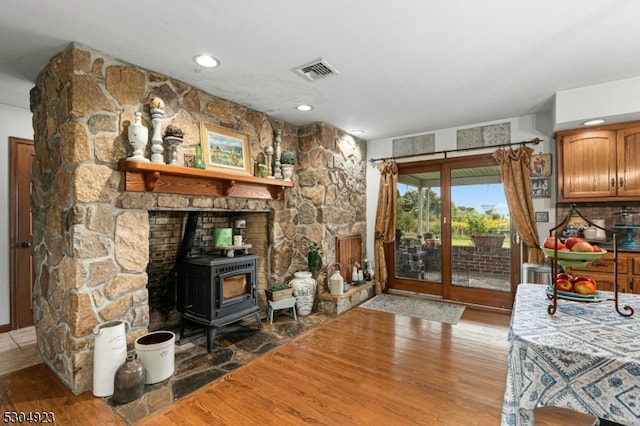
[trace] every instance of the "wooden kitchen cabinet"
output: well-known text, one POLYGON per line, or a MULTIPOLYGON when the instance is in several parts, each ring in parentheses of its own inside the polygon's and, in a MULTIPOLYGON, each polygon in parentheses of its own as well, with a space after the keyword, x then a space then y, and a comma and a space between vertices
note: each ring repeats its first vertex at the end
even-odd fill
POLYGON ((631 260, 632 275, 629 284, 629 292, 637 294, 640 294, 640 254, 634 256, 631 260))
POLYGON ((618 197, 627 199, 631 197, 635 200, 640 196, 640 127, 633 127, 631 128, 623 129, 616 131, 617 139, 617 175, 618 179, 617 186, 618 197))
MULTIPOLYGON (((596 280, 598 290, 614 291, 614 261, 613 252, 608 252, 602 259, 590 263, 586 266, 581 268, 565 268, 566 272, 574 276, 590 276, 596 280)), ((640 293, 640 253, 624 252, 618 252, 618 292, 640 293)))
POLYGON ((558 202, 592 201, 636 201, 640 193, 640 122, 635 122, 558 132, 556 136, 558 164, 558 202))

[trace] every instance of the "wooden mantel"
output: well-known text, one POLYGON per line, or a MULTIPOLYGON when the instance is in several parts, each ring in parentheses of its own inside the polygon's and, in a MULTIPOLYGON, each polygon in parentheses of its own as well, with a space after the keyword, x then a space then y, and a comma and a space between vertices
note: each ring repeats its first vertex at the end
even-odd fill
POLYGON ((217 196, 269 199, 283 199, 285 188, 293 187, 293 182, 280 179, 265 178, 246 175, 226 173, 215 171, 190 168, 180 166, 125 160, 121 160, 118 169, 124 172, 125 191, 138 192, 151 192, 190 195, 217 196))

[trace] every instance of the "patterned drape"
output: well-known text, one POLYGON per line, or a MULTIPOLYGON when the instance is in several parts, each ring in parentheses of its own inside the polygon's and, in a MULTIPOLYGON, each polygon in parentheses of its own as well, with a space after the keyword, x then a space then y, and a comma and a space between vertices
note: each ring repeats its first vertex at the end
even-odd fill
POLYGON ((378 202, 375 225, 374 258, 375 262, 376 294, 381 294, 383 290, 387 287, 388 279, 388 273, 384 250, 385 244, 393 242, 395 238, 396 216, 396 208, 398 173, 397 163, 393 160, 386 160, 379 164, 378 168, 381 174, 379 187, 378 202))
POLYGON ((511 218, 515 225, 516 230, 524 243, 529 249, 528 261, 532 263, 544 264, 544 254, 540 248, 540 242, 537 229, 531 193, 530 174, 530 159, 533 149, 523 146, 514 151, 511 147, 507 150, 502 148, 495 151, 493 156, 500 166, 501 178, 510 212, 511 218))

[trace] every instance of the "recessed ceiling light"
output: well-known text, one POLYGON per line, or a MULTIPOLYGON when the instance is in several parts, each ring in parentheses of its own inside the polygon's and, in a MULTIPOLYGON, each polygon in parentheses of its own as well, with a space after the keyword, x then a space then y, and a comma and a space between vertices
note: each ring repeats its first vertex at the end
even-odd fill
POLYGON ((355 135, 360 135, 366 133, 362 130, 353 130, 349 132, 350 134, 355 135))
POLYGON ((198 64, 203 67, 209 68, 213 68, 219 66, 221 62, 217 59, 209 55, 199 55, 194 57, 194 61, 198 64))
POLYGON ((314 108, 310 105, 302 104, 304 105, 300 105, 296 106, 296 109, 300 111, 305 111, 303 112, 309 111, 313 109, 314 108))
POLYGON ((605 122, 605 120, 603 119, 593 119, 595 120, 590 120, 583 123, 584 126, 591 126, 601 124, 605 122))

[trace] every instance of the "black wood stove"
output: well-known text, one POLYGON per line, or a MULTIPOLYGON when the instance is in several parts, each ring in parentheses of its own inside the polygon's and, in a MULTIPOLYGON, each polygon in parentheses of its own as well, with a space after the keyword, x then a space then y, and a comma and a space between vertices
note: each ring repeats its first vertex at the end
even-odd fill
POLYGON ((254 316, 260 330, 261 323, 256 296, 257 280, 257 256, 249 254, 231 257, 223 256, 190 256, 193 245, 199 212, 190 212, 188 218, 184 236, 177 263, 177 309, 183 316, 180 332, 180 341, 185 336, 185 329, 191 322, 206 327, 207 347, 209 352, 213 351, 215 338, 218 328, 228 325, 250 316, 254 316))

